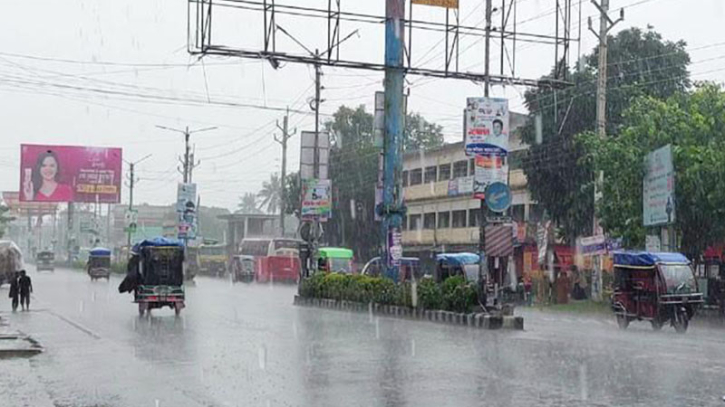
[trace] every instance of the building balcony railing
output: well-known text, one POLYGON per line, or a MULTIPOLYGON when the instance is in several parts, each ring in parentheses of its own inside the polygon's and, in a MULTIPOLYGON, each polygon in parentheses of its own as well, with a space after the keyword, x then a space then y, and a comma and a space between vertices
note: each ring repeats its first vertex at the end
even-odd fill
MULTIPOLYGON (((450 192, 454 190, 456 191, 463 190, 462 180, 466 180, 471 181, 467 188, 472 188, 472 182, 471 177, 463 177, 453 181, 461 182, 460 186, 454 189, 449 188, 451 180, 446 180, 404 187, 404 198, 406 202, 412 202, 417 201, 468 195, 472 195, 472 191, 466 193, 450 192)), ((509 184, 512 190, 517 191, 527 188, 527 180, 523 170, 518 169, 510 172, 509 177, 509 184)))

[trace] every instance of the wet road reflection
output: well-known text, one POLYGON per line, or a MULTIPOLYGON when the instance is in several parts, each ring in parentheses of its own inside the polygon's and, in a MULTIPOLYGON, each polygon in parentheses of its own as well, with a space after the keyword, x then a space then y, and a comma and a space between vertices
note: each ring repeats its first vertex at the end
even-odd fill
POLYGON ((135 406, 139 405, 228 406, 406 406, 477 405, 518 406, 721 405, 725 380, 725 337, 720 330, 695 326, 684 336, 668 331, 652 332, 646 324, 634 324, 627 332, 620 332, 611 319, 523 310, 527 328, 525 332, 491 332, 405 320, 292 306, 292 299, 297 287, 280 285, 232 284, 226 280, 199 278, 196 284, 187 288, 188 306, 177 319, 171 309, 155 310, 151 316, 139 317, 130 295, 117 294, 119 279, 91 282, 83 273, 60 269, 54 273, 32 274, 36 291, 32 312, 11 314, 7 302, 0 303, 0 311, 15 327, 36 336, 48 350, 30 361, 30 371, 16 371, 41 384, 49 399, 59 406, 135 406))

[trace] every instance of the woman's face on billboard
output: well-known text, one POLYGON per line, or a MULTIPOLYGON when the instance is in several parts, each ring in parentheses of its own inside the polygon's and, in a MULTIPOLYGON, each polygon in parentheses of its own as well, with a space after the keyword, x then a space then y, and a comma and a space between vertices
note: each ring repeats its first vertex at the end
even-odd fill
POLYGON ((49 156, 44 159, 40 169, 40 173, 43 179, 47 181, 51 181, 55 180, 56 175, 58 171, 57 167, 57 163, 54 158, 49 156))

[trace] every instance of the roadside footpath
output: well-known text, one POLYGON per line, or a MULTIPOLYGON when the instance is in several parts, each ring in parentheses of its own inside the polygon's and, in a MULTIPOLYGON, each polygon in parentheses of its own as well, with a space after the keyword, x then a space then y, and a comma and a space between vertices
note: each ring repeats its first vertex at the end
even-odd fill
POLYGON ((33 357, 43 352, 42 346, 31 337, 12 328, 8 322, 7 316, 0 312, 0 384, 0 406, 35 407, 53 407, 54 405, 35 374, 33 370, 33 357))

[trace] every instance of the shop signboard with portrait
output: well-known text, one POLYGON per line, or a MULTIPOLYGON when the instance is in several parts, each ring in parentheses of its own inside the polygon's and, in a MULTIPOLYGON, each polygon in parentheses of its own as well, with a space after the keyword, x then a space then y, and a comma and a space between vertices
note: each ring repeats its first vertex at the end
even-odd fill
POLYGON ((119 203, 121 198, 122 158, 122 150, 118 148, 21 144, 20 202, 73 202, 96 203, 119 203))

